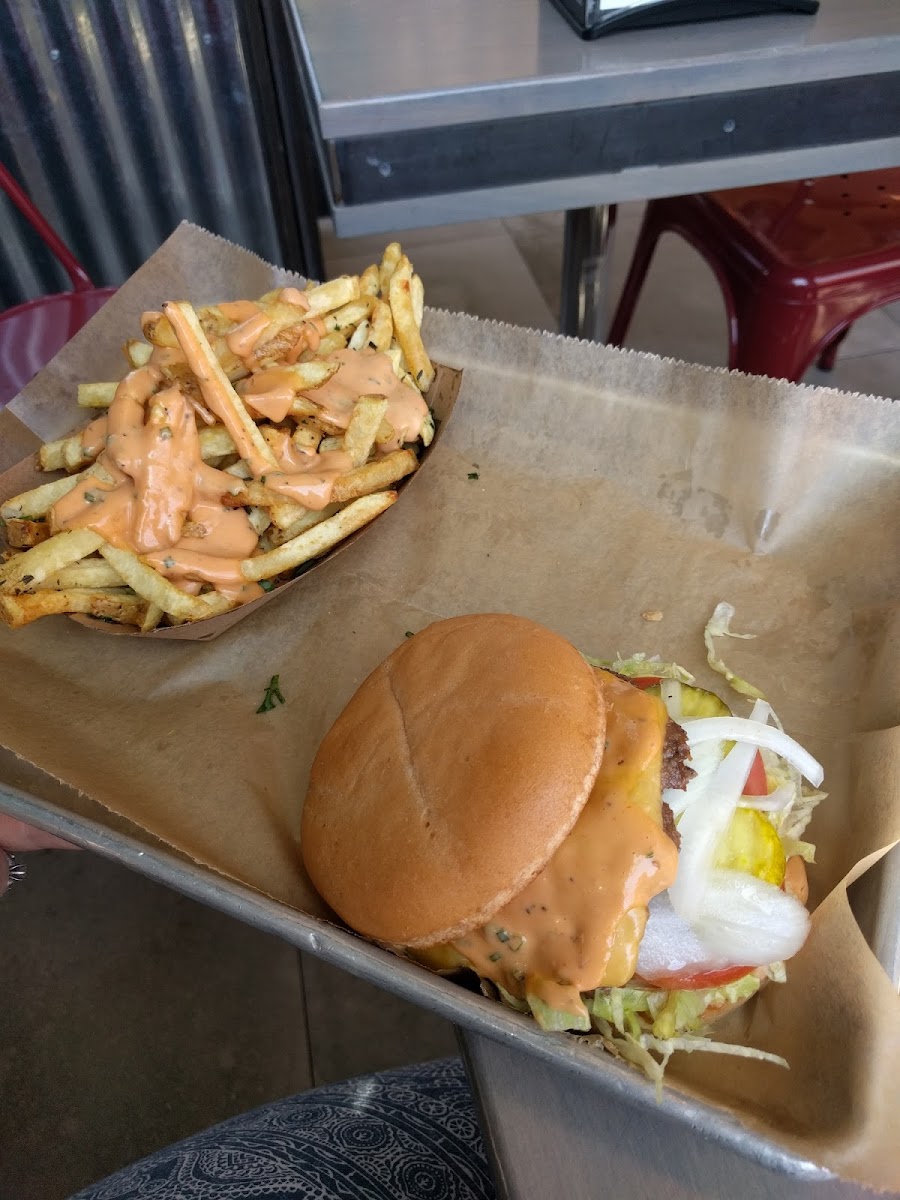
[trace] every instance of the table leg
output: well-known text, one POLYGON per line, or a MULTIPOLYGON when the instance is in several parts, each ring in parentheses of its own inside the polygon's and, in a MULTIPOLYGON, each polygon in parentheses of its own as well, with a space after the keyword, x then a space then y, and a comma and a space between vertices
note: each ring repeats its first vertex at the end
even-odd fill
POLYGON ((562 290, 560 320, 560 333, 595 341, 605 341, 607 329, 608 267, 615 208, 608 205, 599 205, 587 208, 566 211, 562 267, 562 290))

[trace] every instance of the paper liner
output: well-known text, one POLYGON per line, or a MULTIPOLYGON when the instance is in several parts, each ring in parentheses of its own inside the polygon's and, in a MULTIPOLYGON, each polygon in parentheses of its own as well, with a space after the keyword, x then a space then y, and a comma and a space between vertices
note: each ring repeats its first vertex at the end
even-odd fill
MULTIPOLYGON (((46 619, 17 632, 0 629, 0 740, 14 753, 207 866, 313 915, 325 915, 301 868, 297 838, 308 771, 319 740, 364 676, 406 636, 438 617, 478 611, 513 611, 543 622, 597 657, 646 650, 694 669, 702 685, 728 691, 704 662, 702 628, 718 600, 735 604, 735 628, 758 636, 722 647, 732 668, 764 690, 788 730, 825 763, 828 797, 806 835, 819 844, 818 865, 810 869, 815 930, 782 985, 770 984, 723 1032, 787 1056, 792 1070, 710 1055, 674 1056, 669 1083, 728 1109, 782 1147, 875 1189, 899 1185, 895 1129, 900 1071, 900 1005, 849 911, 845 880, 900 837, 899 555, 900 409, 886 401, 740 376, 429 310, 423 332, 433 357, 465 372, 453 419, 406 502, 397 503, 347 554, 329 560, 257 619, 240 622, 215 641, 173 647, 136 638, 102 639, 66 620, 46 619), (285 706, 255 714, 271 675, 279 673, 285 706), (658 624, 641 619, 648 609, 664 613, 658 624)), ((24 424, 45 438, 71 427, 70 388, 81 377, 103 378, 118 365, 118 346, 143 309, 182 293, 198 303, 226 295, 258 295, 283 277, 245 252, 184 225, 0 418, 3 435, 24 424)))

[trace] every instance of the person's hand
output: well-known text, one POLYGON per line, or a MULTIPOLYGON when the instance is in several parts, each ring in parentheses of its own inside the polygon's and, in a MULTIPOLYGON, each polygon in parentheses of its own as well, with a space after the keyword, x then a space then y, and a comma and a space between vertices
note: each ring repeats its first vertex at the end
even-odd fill
POLYGON ((46 849, 78 849, 59 838, 41 831, 5 814, 0 814, 0 896, 6 891, 9 885, 9 866, 6 852, 23 852, 46 849))

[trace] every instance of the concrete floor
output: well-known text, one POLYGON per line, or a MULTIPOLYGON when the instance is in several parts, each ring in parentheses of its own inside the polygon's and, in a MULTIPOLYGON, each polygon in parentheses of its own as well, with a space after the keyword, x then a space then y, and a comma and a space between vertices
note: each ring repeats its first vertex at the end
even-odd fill
MULTIPOLYGON (((57 852, 33 856, 28 883, 1 902, 0 1048, 0 1198, 11 1200, 56 1200, 149 1152, 219 1120, 279 1096, 370 1070, 454 1052, 454 1031, 444 1023, 310 958, 300 962, 295 950, 102 860, 57 852)), ((562 220, 560 214, 543 215, 411 233, 401 237, 426 284, 428 303, 537 328, 554 329, 558 307, 562 220)), ((630 346, 716 366, 725 365, 725 315, 713 275, 692 250, 671 236, 660 245, 629 337, 630 346)), ((836 369, 830 377, 814 371, 809 378, 853 391, 900 397, 900 305, 861 320, 845 343, 836 369)), ((379 253, 388 236, 344 241, 325 238, 329 272, 358 271, 379 253)), ((640 205, 620 208, 612 266, 612 294, 618 295, 640 218, 640 205)))

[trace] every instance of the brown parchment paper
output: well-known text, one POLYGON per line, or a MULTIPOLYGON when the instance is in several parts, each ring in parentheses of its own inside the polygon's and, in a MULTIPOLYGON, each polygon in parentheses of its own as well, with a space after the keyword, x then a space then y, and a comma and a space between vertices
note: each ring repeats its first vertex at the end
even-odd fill
MULTIPOLYGON (((322 565, 311 581, 211 643, 178 644, 98 636, 63 619, 46 619, 15 633, 0 628, 0 744, 27 761, 201 863, 316 916, 324 913, 300 867, 297 843, 301 803, 315 746, 359 682, 403 637, 443 615, 509 610, 540 620, 599 657, 644 649, 684 663, 707 685, 724 685, 704 664, 702 627, 719 599, 736 605, 735 628, 758 636, 724 647, 731 666, 763 689, 789 730, 825 763, 829 796, 811 825, 819 860, 811 875, 815 929, 782 985, 771 985, 734 1019, 728 1035, 786 1055, 792 1070, 714 1056, 675 1056, 666 1075, 671 1084, 728 1108, 781 1145, 850 1179, 881 1189, 900 1187, 895 1138, 900 1074, 900 1007, 891 983, 869 949, 847 905, 846 882, 900 836, 899 524, 900 409, 883 400, 754 379, 430 311, 423 332, 433 356, 465 371, 454 417, 413 490, 345 554, 322 565), (262 716, 254 712, 273 673, 279 673, 286 704, 262 716), (641 620, 647 609, 664 613, 659 624, 641 620)), ((118 345, 143 309, 176 292, 200 303, 217 295, 260 293, 283 278, 246 253, 184 225, 0 419, 1 442, 31 432, 57 437, 71 425, 69 390, 87 354, 96 379, 117 364, 118 345)))

